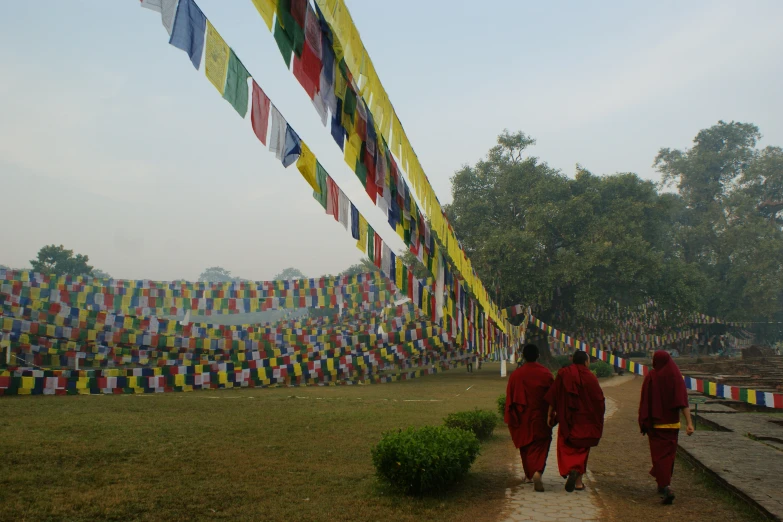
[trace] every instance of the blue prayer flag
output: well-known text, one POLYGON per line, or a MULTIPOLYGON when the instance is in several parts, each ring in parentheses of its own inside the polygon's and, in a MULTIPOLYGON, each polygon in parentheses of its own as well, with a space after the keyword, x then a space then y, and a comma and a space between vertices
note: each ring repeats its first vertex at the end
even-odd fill
POLYGON ((359 224, 359 213, 357 208, 351 202, 351 213, 352 233, 352 237, 358 241, 360 237, 359 224))
POLYGON ((289 124, 286 124, 286 130, 284 152, 282 163, 286 168, 297 161, 297 160, 301 154, 301 140, 297 133, 292 128, 289 124))
POLYGON ((195 68, 199 70, 204 44, 204 40, 206 28, 206 17, 193 0, 180 0, 177 11, 170 40, 170 44, 186 52, 189 56, 195 68))

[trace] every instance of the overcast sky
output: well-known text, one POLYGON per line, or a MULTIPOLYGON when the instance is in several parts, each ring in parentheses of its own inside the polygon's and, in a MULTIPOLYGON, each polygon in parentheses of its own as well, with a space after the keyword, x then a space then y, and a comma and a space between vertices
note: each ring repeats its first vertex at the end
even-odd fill
MULTIPOLYGON (((4 2, 0 26, 0 169, 0 264, 26 268, 41 246, 55 242, 89 256, 93 265, 123 279, 195 279, 204 267, 219 265, 246 279, 268 280, 285 267, 296 266, 312 277, 340 271, 361 258, 349 233, 323 211, 294 167, 286 169, 254 138, 248 117, 244 122, 182 52, 170 46, 158 14, 140 7, 138 0, 41 0, 37 2, 4 2)), ((659 179, 651 165, 659 147, 687 147, 696 133, 721 119, 756 123, 764 136, 762 144, 783 145, 783 30, 783 3, 778 0, 743 2, 576 2, 499 0, 486 6, 474 1, 346 0, 383 84, 442 203, 450 201, 450 179, 454 171, 483 157, 503 129, 521 130, 538 140, 531 153, 572 176, 577 162, 597 174, 634 171, 646 179, 659 179)), ((287 71, 271 36, 250 0, 199 0, 198 4, 269 96, 338 183, 390 243, 399 246, 349 168, 293 75, 287 71)))

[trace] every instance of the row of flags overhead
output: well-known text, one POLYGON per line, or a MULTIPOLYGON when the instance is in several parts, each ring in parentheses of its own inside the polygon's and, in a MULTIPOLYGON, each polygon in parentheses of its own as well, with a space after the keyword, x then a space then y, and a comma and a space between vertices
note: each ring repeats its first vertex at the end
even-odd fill
MULTIPOLYGON (((331 134, 345 154, 345 159, 362 183, 372 201, 386 213, 389 222, 413 253, 425 263, 433 274, 438 273, 437 262, 445 259, 494 322, 505 332, 507 326, 473 269, 435 197, 418 194, 423 206, 420 210, 392 154, 390 127, 384 132, 383 119, 378 120, 377 100, 371 99, 359 85, 363 76, 352 76, 341 45, 321 8, 312 6, 307 0, 252 0, 269 29, 274 21, 274 36, 285 62, 307 93, 325 125, 331 112, 331 134), (437 213, 432 213, 432 205, 437 206, 437 213)), ((237 56, 206 18, 193 0, 183 0, 177 4, 176 15, 170 30, 170 43, 187 52, 196 67, 200 65, 202 48, 206 47, 205 74, 224 97, 244 116, 246 110, 248 73, 237 56)), ((271 111, 270 148, 286 167, 297 160, 297 166, 316 193, 322 193, 315 183, 318 166, 310 151, 266 97, 257 83, 253 81, 251 118, 255 133, 265 145, 267 120, 271 111)), ((142 1, 142 5, 160 11, 167 30, 166 14, 172 11, 173 0, 142 1)), ((396 126, 396 134, 402 143, 408 143, 401 126, 396 126)), ((410 164, 406 170, 413 181, 412 172, 410 164)))
MULTIPOLYGON (((471 282, 470 272, 447 267, 445 260, 453 257, 456 244, 438 243, 424 213, 420 212, 382 136, 378 135, 372 114, 334 50, 335 42, 329 38, 328 25, 319 9, 298 0, 275 2, 260 0, 253 2, 262 14, 273 13, 275 38, 287 63, 293 63, 294 74, 312 96, 316 108, 326 108, 332 115, 332 133, 338 143, 346 152, 346 159, 364 185, 373 201, 385 210, 390 225, 435 277, 425 282, 413 281, 408 269, 371 226, 323 167, 306 144, 280 113, 253 79, 251 121, 256 136, 275 153, 285 167, 294 164, 313 190, 313 197, 357 239, 357 245, 408 297, 412 297, 433 320, 441 322, 451 335, 458 336, 462 342, 486 351, 489 344, 501 343, 506 346, 519 338, 521 332, 501 318, 496 307, 471 282), (421 298, 415 299, 413 286, 418 285, 421 298)), ((169 42, 187 53, 198 70, 205 49, 205 73, 213 84, 244 118, 247 107, 236 98, 251 76, 193 0, 178 0, 169 42)), ((141 5, 160 11, 162 16, 171 9, 169 0, 150 3, 143 0, 141 5)))
MULTIPOLYGON (((730 386, 691 377, 684 377, 687 388, 698 392, 717 397, 750 403, 756 405, 779 409, 783 409, 783 394, 730 386)), ((529 315, 530 324, 543 331, 550 336, 572 348, 587 352, 592 356, 617 368, 623 369, 635 374, 644 376, 650 371, 649 367, 615 355, 608 351, 597 348, 577 339, 531 315, 529 315)))

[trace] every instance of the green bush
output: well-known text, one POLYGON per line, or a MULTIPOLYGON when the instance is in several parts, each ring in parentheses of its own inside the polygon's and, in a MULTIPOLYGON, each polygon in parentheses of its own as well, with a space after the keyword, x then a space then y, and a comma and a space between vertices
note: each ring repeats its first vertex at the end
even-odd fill
POLYGON ((590 364, 590 368, 596 376, 600 378, 613 376, 614 372, 613 366, 605 362, 601 361, 597 361, 590 364))
POLYGON ((558 355, 552 357, 552 366, 555 371, 559 370, 561 368, 568 366, 572 363, 572 357, 568 355, 558 355))
POLYGON ((449 428, 453 428, 471 431, 480 440, 485 440, 491 436, 498 422, 497 415, 489 410, 482 410, 476 409, 472 411, 466 411, 449 414, 444 420, 444 425, 449 428))
POLYGON ((405 493, 420 495, 424 493, 443 490, 466 474, 480 452, 480 443, 472 432, 440 426, 428 426, 419 429, 409 428, 395 432, 387 432, 372 450, 372 460, 378 476, 386 481, 394 488, 405 493))
POLYGON ((497 404, 498 412, 501 418, 504 418, 505 414, 506 395, 505 394, 500 396, 497 399, 497 404))

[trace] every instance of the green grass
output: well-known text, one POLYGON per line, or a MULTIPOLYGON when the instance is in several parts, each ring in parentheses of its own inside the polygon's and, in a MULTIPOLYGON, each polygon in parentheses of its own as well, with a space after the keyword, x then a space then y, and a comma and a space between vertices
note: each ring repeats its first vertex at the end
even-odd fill
POLYGON ((360 386, 224 390, 150 395, 35 397, 0 398, 3 414, 0 423, 0 520, 202 520, 476 520, 501 513, 505 488, 512 478, 510 463, 516 453, 502 424, 485 444, 468 477, 447 494, 417 499, 394 494, 375 478, 369 451, 384 431, 410 426, 438 425, 447 413, 474 408, 492 409, 507 382, 499 377, 498 365, 488 364, 471 375, 460 369, 403 383, 360 386))

